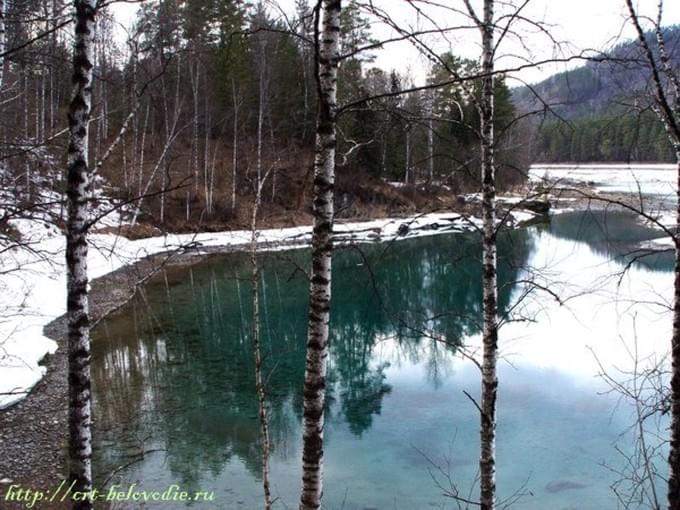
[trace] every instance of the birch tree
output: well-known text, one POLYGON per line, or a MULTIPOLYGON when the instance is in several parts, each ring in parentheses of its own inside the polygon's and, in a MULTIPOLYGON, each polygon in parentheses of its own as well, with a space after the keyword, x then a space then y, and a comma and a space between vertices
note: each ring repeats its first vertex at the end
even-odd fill
POLYGON ((257 182, 255 201, 253 205, 251 220, 251 237, 249 251, 251 267, 252 302, 253 309, 252 342, 255 370, 255 385, 258 402, 258 411, 260 427, 262 469, 262 480, 264 495, 264 510, 271 510, 273 503, 270 484, 270 442, 269 425, 266 401, 265 381, 262 372, 262 362, 260 326, 260 290, 259 286, 260 274, 259 263, 257 259, 258 249, 258 240, 257 219, 262 200, 262 192, 266 178, 269 172, 267 172, 262 180, 257 182))
MULTIPOLYGON (((91 457, 91 404, 89 316, 88 309, 87 237, 88 213, 88 203, 90 192, 90 174, 88 166, 88 128, 91 106, 92 73, 94 57, 94 39, 96 0, 74 0, 75 14, 75 37, 73 53, 73 96, 68 113, 70 140, 68 151, 67 190, 68 215, 66 235, 67 291, 69 409, 69 474, 74 492, 89 492, 92 488, 91 457)), ((73 509, 90 509, 94 506, 90 499, 74 501, 73 509)))
POLYGON ((303 400, 303 447, 302 462, 303 466, 300 510, 315 510, 320 508, 323 488, 323 454, 324 410, 329 330, 329 317, 331 298, 331 267, 333 220, 334 216, 333 195, 335 172, 337 108, 337 82, 340 30, 341 0, 318 0, 316 7, 316 28, 315 33, 316 67, 319 109, 317 118, 314 169, 312 259, 309 306, 308 329, 303 400), (319 16, 323 16, 319 31, 319 16))
MULTIPOLYGON (((646 65, 650 73, 653 93, 652 108, 663 125, 675 152, 678 182, 676 188, 677 199, 675 233, 680 227, 680 73, 672 65, 666 45, 662 26, 663 0, 659 0, 657 16, 654 25, 653 35, 656 47, 654 52, 641 24, 642 17, 636 9, 631 0, 625 0, 631 21, 634 26, 646 65)), ((671 361, 670 402, 671 413, 668 486, 668 508, 672 510, 680 510, 680 239, 676 233, 673 237, 675 252, 674 279, 673 314, 671 341, 671 361)))
MULTIPOLYGON (((0 55, 4 55, 6 48, 6 29, 5 25, 6 9, 6 4, 5 0, 0 0, 0 55)), ((4 83, 4 76, 5 60, 4 56, 0 56, 0 89, 1 91, 4 83)))
POLYGON ((480 120, 481 162, 482 185, 483 247, 482 259, 483 267, 483 348, 480 416, 480 506, 482 510, 490 510, 495 508, 496 491, 495 476, 495 441, 496 407, 498 381, 497 374, 498 343, 497 296, 497 264, 495 210, 496 193, 495 184, 494 149, 494 0, 484 0, 482 19, 477 15, 469 0, 465 0, 469 14, 481 32, 482 44, 482 57, 481 61, 482 81, 481 97, 477 104, 480 120))

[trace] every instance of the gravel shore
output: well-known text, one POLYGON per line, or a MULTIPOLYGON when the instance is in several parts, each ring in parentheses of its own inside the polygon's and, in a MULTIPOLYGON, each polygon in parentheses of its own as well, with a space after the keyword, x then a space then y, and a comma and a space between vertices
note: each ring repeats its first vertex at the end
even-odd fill
MULTIPOLYGON (((42 361, 47 370, 45 377, 35 386, 27 397, 8 409, 0 411, 0 502, 0 510, 27 509, 27 502, 10 501, 8 493, 10 486, 15 485, 40 491, 55 490, 67 476, 67 438, 68 434, 67 413, 68 406, 66 317, 62 316, 45 327, 45 334, 56 341, 59 347, 54 355, 49 355, 42 361)), ((171 265, 184 265, 194 263, 205 258, 205 253, 182 252, 178 253, 153 256, 92 281, 90 293, 90 315, 93 324, 129 301, 134 295, 137 288, 164 267, 171 265)), ((47 509, 71 508, 67 502, 38 503, 32 508, 47 509)), ((236 246, 212 251, 216 253, 226 253, 243 248, 236 246)))

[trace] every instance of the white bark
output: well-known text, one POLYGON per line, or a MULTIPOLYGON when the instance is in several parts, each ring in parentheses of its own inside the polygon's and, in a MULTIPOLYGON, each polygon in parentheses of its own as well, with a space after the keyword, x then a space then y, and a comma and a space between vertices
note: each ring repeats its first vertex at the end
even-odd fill
POLYGON ((40 124, 39 129, 40 135, 38 140, 42 142, 46 139, 46 79, 47 69, 46 65, 41 67, 40 88, 40 124))
MULTIPOLYGON (((626 5, 638 37, 638 41, 642 48, 649 67, 654 93, 654 110, 662 123, 675 150, 677 169, 677 186, 676 233, 680 227, 680 80, 676 72, 671 66, 666 51, 661 24, 663 9, 663 1, 659 0, 656 34, 658 61, 647 40, 646 34, 640 23, 640 18, 631 0, 626 0, 626 5), (673 92, 669 93, 664 85, 664 77, 673 92)), ((671 411, 669 448, 668 461, 669 465, 667 498, 669 510, 680 510, 680 237, 676 234, 673 238, 675 245, 674 288, 673 317, 671 339, 671 361, 670 402, 671 411)))
MULTIPOLYGON (((174 115, 173 126, 176 126, 178 121, 181 109, 180 108, 181 61, 180 55, 177 55, 176 59, 177 65, 177 73, 175 90, 174 115)), ((165 218, 165 207, 166 189, 168 185, 168 166, 166 165, 162 177, 162 187, 163 193, 161 194, 160 205, 160 222, 163 223, 165 218)), ((169 118, 167 110, 167 101, 165 104, 166 113, 165 118, 165 123, 166 139, 170 139, 171 133, 169 123, 169 118)))
POLYGON ((260 58, 259 83, 258 106, 257 149, 256 170, 257 178, 257 186, 259 187, 262 180, 262 144, 265 101, 265 97, 267 90, 265 73, 266 65, 266 59, 265 44, 262 39, 260 43, 260 58))
MULTIPOLYGON (((672 373, 670 385, 671 389, 671 412, 668 485, 668 497, 669 509, 674 510, 680 508, 680 241, 676 235, 675 244, 674 289, 673 319, 671 343, 671 357, 672 373)), ((680 143, 676 143, 675 148, 677 167, 677 183, 676 194, 677 198, 676 221, 676 232, 680 232, 680 183, 680 143)), ((680 114, 677 119, 680 120, 680 114)))
POLYGON ((141 196, 142 192, 144 176, 144 159, 145 155, 146 135, 148 124, 149 117, 150 113, 150 102, 147 102, 146 112, 141 135, 141 141, 139 149, 138 178, 138 195, 141 196))
MULTIPOLYGON (((159 157, 146 182, 145 186, 141 189, 131 221, 131 226, 134 226, 141 211, 143 200, 148 192, 157 172, 164 162, 167 155, 167 153, 174 143, 181 130, 182 129, 177 129, 176 123, 179 117, 179 114, 175 119, 175 123, 172 129, 170 138, 166 141, 160 156, 159 157)), ((187 222, 189 215, 189 197, 187 197, 187 222)))
POLYGON ((405 163, 404 184, 408 185, 411 178, 411 132, 410 127, 407 127, 406 133, 405 148, 405 163))
MULTIPOLYGON (((67 184, 68 210, 66 255, 67 271, 68 364, 69 368, 69 477, 72 481, 74 492, 86 493, 92 489, 91 456, 91 414, 90 347, 88 301, 87 244, 88 202, 90 194, 90 178, 88 164, 88 125, 91 107, 92 67, 93 62, 96 0, 75 0, 76 21, 73 61, 74 72, 73 76, 74 92, 68 115, 70 136, 68 152, 68 179, 67 184)), ((87 500, 72 503, 74 509, 93 509, 92 501, 87 500)))
MULTIPOLYGON (((132 64, 132 77, 131 98, 130 103, 133 103, 137 101, 138 78, 137 74, 138 70, 138 41, 135 39, 130 39, 128 43, 130 47, 132 64)), ((135 115, 133 125, 133 141, 131 151, 131 157, 129 162, 130 170, 130 181, 134 180, 135 174, 138 145, 139 117, 135 115)))
MULTIPOLYGON (((22 69, 23 85, 24 90, 23 95, 24 123, 23 130, 24 128, 24 139, 26 144, 30 144, 29 131, 29 93, 27 69, 25 64, 22 69)), ((26 198, 30 200, 31 188, 31 172, 30 159, 25 156, 25 188, 26 198)))
POLYGON ((260 425, 262 469, 262 479, 264 495, 264 510, 271 510, 273 504, 270 485, 270 469, 269 465, 270 451, 270 442, 268 416, 266 404, 266 398, 265 385, 262 373, 262 360, 260 336, 259 280, 260 276, 259 266, 257 258, 257 217, 261 202, 264 180, 258 185, 251 220, 251 231, 250 254, 253 315, 252 333, 252 342, 255 366, 255 375, 256 391, 258 402, 258 410, 260 425))
MULTIPOLYGON (((5 23, 7 0, 0 0, 0 54, 4 53, 6 49, 6 27, 5 23)), ((5 57, 0 57, 0 99, 2 99, 3 87, 4 83, 5 61, 5 57)), ((6 147, 6 126, 0 126, 0 138, 6 147)), ((4 101, 0 101, 0 116, 4 116, 4 101)))
POLYGON ((331 296, 331 266, 333 221, 334 217, 333 194, 335 170, 337 107, 336 103, 341 4, 341 0, 322 0, 322 27, 316 41, 318 48, 318 69, 319 109, 316 132, 314 192, 313 204, 314 222, 312 242, 312 262, 307 347, 303 401, 303 468, 300 510, 315 510, 320 508, 323 489, 323 448, 324 408, 328 351, 329 319, 331 296))
POLYGON ((210 197, 210 187, 209 164, 210 160, 209 156, 210 132, 210 120, 208 106, 208 95, 204 94, 204 116, 205 122, 204 131, 204 152, 203 156, 204 198, 208 217, 210 217, 212 212, 212 207, 210 197))
MULTIPOLYGON (((4 54, 6 47, 6 27, 5 23, 6 11, 6 0, 0 0, 0 54, 4 54)), ((0 90, 1 92, 4 82, 5 58, 0 56, 0 90)))
POLYGON ((491 510, 495 508, 496 496, 495 465, 495 447, 496 405, 498 381, 497 377, 498 337, 497 302, 497 267, 495 210, 496 192, 495 188, 494 135, 494 79, 492 74, 494 69, 493 54, 493 0, 484 0, 483 20, 479 27, 482 33, 482 72, 485 76, 482 81, 482 93, 479 107, 481 120, 482 209, 483 221, 483 346, 481 420, 480 429, 481 443, 480 466, 480 505, 482 510, 491 510))
POLYGON ((237 177, 237 154, 238 132, 238 120, 239 106, 235 82, 232 77, 232 90, 234 114, 233 123, 233 140, 232 173, 232 184, 231 209, 232 213, 235 213, 236 201, 237 177))
POLYGON ((214 200, 215 178, 217 154, 219 145, 218 143, 215 143, 213 149, 212 160, 210 166, 209 178, 208 193, 208 198, 207 200, 209 205, 208 208, 209 213, 212 214, 214 206, 214 200))
MULTIPOLYGON (((193 102, 193 130, 192 139, 191 162, 192 171, 194 176, 195 194, 198 197, 199 187, 199 176, 198 172, 199 160, 199 125, 198 121, 199 113, 199 94, 200 72, 199 60, 196 60, 195 72, 192 65, 190 65, 190 78, 192 90, 193 102)), ((186 207, 190 207, 188 203, 186 207)))
MULTIPOLYGON (((93 172, 96 175, 102 166, 111 155, 117 146, 124 141, 125 136, 132 120, 135 116, 139 107, 139 102, 128 115, 124 121, 118 134, 102 156, 96 163, 93 172)), ((123 155, 126 153, 123 149, 123 155)))
POLYGON ((434 178, 434 121, 433 123, 435 96, 435 91, 433 90, 429 92, 428 105, 428 115, 429 119, 428 122, 427 139, 428 161, 428 180, 431 184, 434 178))

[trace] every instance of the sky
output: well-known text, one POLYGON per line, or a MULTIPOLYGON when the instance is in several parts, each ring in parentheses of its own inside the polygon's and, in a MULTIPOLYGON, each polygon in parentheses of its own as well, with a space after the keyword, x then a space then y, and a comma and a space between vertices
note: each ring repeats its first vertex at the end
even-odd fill
MULTIPOLYGON (((604 49, 621 41, 635 37, 633 26, 626 22, 627 12, 624 0, 530 0, 522 13, 533 22, 540 22, 550 33, 553 40, 560 42, 559 47, 548 37, 526 23, 515 25, 522 42, 515 36, 506 38, 499 49, 497 69, 510 69, 527 60, 538 61, 559 57, 567 57, 588 49, 604 49)), ((428 62, 410 42, 400 42, 387 45, 375 53, 375 65, 386 70, 396 69, 403 73, 409 71, 415 83, 422 83, 427 75, 428 62)), ((463 29, 450 34, 446 41, 432 37, 423 40, 440 51, 447 51, 476 60, 479 55, 479 32, 473 29, 463 29)), ((374 4, 385 11, 393 19, 405 27, 432 28, 431 24, 416 12, 407 0, 374 0, 374 4)), ((509 86, 538 82, 557 72, 578 66, 578 61, 569 63, 554 63, 510 73, 509 86)), ((423 10, 441 27, 470 26, 469 20, 448 10, 439 9, 423 4, 423 10)), ((665 0, 663 25, 680 24, 680 0, 665 0)), ((128 25, 134 17, 136 6, 122 2, 112 7, 117 19, 122 25, 128 25)), ((634 0, 634 4, 643 16, 656 16, 657 0, 634 0)), ((376 20, 372 25, 373 35, 378 39, 393 37, 397 32, 376 20)), ((269 0, 272 15, 276 15, 279 7, 289 13, 293 12, 294 0, 269 0)), ((461 0, 444 0, 439 3, 463 9, 464 5, 461 0)), ((482 0, 472 0, 473 6, 479 8, 482 0)), ((499 1, 498 14, 503 15, 499 1)), ((515 5, 519 0, 511 0, 515 5)))

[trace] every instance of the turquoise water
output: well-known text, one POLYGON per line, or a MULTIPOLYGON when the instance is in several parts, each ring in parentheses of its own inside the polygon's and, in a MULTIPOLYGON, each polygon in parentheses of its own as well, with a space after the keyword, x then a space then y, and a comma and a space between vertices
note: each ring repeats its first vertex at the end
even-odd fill
MULTIPOLYGON (((335 256, 325 456, 325 508, 369 509, 459 508, 442 493, 455 489, 474 500, 478 453, 478 413, 463 391, 479 396, 479 372, 460 352, 474 354, 479 346, 481 297, 480 244, 474 234, 456 234, 340 249, 335 256)), ((662 354, 668 326, 665 314, 653 304, 631 305, 629 298, 651 292, 661 300, 672 283, 670 256, 647 257, 620 277, 640 241, 657 235, 625 214, 600 212, 564 214, 550 223, 502 234, 499 239, 500 303, 505 324, 502 331, 498 420, 498 488, 501 501, 523 493, 515 508, 594 509, 618 508, 610 486, 618 478, 610 470, 625 462, 614 446, 628 450, 631 408, 605 393, 593 352, 604 366, 623 366, 627 355, 622 342, 644 336, 646 349, 662 354), (567 300, 561 304, 544 292, 527 293, 527 281, 549 285, 567 300)), ((144 288, 141 296, 99 325, 94 334, 95 468, 100 484, 116 467, 131 464, 113 477, 114 483, 137 483, 141 489, 162 490, 175 483, 188 490, 214 491, 214 503, 193 503, 192 508, 261 509, 259 431, 249 330, 250 294, 247 257, 235 254, 210 258, 190 268, 169 269, 144 288), (141 459, 135 456, 143 449, 149 452, 141 459)), ((277 508, 296 508, 300 482, 302 388, 306 321, 308 252, 300 250, 262 254, 263 343, 272 443, 271 474, 277 508)))

